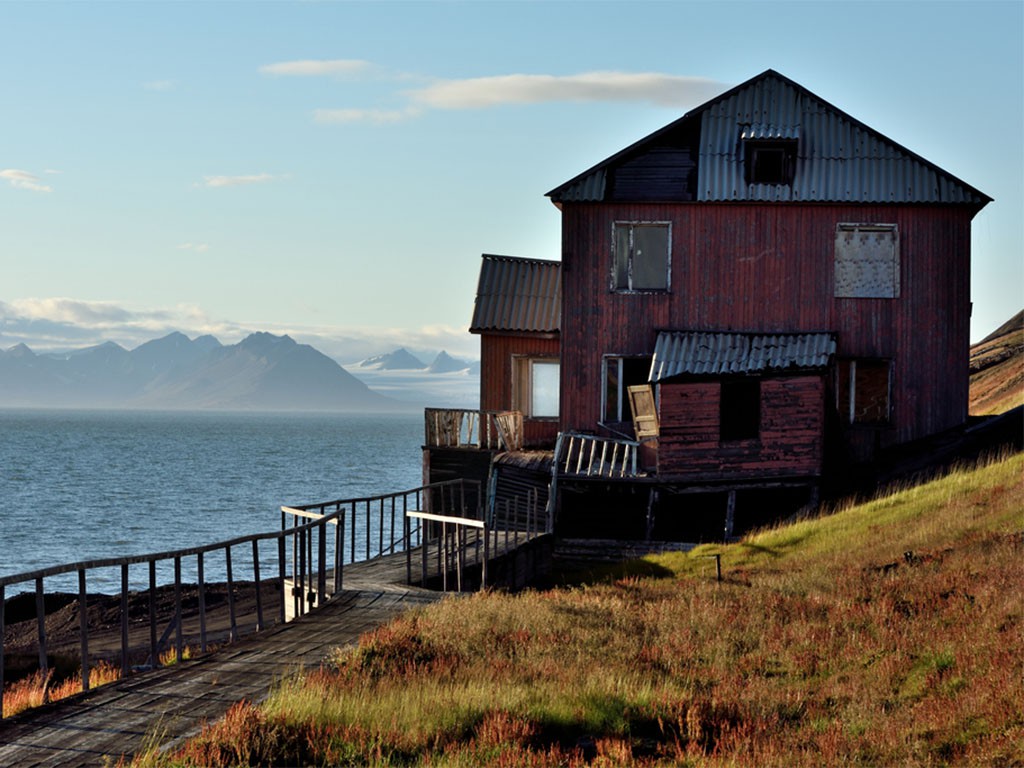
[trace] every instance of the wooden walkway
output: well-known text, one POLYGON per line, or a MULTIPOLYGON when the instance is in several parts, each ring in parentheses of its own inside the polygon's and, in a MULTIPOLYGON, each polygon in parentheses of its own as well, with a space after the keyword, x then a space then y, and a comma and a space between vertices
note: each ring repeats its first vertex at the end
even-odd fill
MULTIPOLYGON (((274 683, 305 668, 318 667, 335 649, 354 645, 362 633, 380 626, 408 609, 442 600, 446 593, 406 586, 407 562, 404 552, 344 567, 342 591, 316 610, 185 663, 149 671, 7 719, 0 720, 0 765, 4 768, 35 768, 39 766, 107 766, 150 746, 156 737, 164 747, 196 733, 202 725, 221 717, 234 704, 243 700, 257 702, 267 697, 274 683)), ((520 531, 503 536, 491 552, 492 558, 502 558, 531 543, 535 537, 520 531)), ((515 555, 504 561, 509 584, 529 579, 530 560, 517 568, 515 555)), ((420 567, 420 550, 415 550, 413 564, 414 579, 420 567)))
POLYGON ((144 749, 156 735, 164 745, 195 733, 204 723, 221 717, 231 705, 242 700, 259 701, 266 697, 275 682, 302 669, 320 665, 334 649, 355 644, 361 634, 380 625, 412 607, 429 604, 442 598, 444 594, 388 582, 398 572, 405 581, 404 554, 400 563, 372 562, 345 568, 345 590, 316 611, 185 663, 138 674, 126 679, 53 704, 0 721, 0 767, 27 768, 38 766, 102 766, 144 749))

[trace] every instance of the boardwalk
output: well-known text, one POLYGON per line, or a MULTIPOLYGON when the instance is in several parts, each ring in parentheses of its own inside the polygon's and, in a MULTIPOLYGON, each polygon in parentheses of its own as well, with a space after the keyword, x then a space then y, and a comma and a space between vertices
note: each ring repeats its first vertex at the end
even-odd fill
POLYGON ((400 567, 379 562, 346 567, 346 589, 318 610, 190 662, 143 673, 65 701, 0 722, 0 764, 6 768, 41 766, 98 766, 143 749, 155 733, 166 743, 194 733, 204 722, 222 716, 232 704, 242 700, 259 701, 267 695, 275 681, 304 668, 317 666, 336 648, 354 644, 360 634, 384 623, 407 609, 437 601, 443 594, 386 582, 393 573, 404 572, 404 555, 400 567))
MULTIPOLYGON (((406 585, 407 559, 403 552, 344 567, 343 591, 316 610, 286 624, 281 624, 184 664, 156 669, 0 722, 0 766, 7 768, 33 768, 37 766, 102 766, 148 747, 155 735, 163 746, 195 733, 203 723, 221 717, 236 701, 261 701, 280 678, 321 664, 334 649, 353 645, 361 635, 409 609, 442 600, 444 593, 406 585)), ((519 532, 503 532, 491 550, 492 561, 507 584, 525 583, 537 565, 531 547, 548 538, 519 532)), ((467 559, 475 562, 481 551, 475 544, 466 549, 467 559)), ((413 559, 417 573, 421 551, 418 547, 413 559)))

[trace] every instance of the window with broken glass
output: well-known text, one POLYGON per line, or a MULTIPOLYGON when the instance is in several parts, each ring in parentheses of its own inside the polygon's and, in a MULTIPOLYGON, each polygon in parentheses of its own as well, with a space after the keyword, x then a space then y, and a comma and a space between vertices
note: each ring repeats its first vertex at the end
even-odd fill
POLYGON ((666 222, 615 222, 613 234, 613 264, 612 289, 620 292, 668 291, 670 282, 670 225, 666 222))

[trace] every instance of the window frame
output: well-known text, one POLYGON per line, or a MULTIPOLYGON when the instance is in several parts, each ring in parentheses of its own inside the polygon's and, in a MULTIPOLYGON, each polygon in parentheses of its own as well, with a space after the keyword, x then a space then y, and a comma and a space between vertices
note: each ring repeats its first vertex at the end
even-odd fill
POLYGON ((628 387, 633 384, 649 384, 649 372, 653 359, 652 355, 635 355, 607 354, 602 356, 601 369, 601 424, 621 424, 633 421, 628 394, 628 387), (638 381, 626 380, 625 369, 628 362, 640 362, 646 366, 648 373, 642 382, 638 381), (618 418, 609 418, 608 407, 611 394, 610 390, 609 364, 616 364, 616 413, 612 415, 618 418))
POLYGON ((657 220, 616 220, 612 222, 610 290, 615 293, 628 294, 664 294, 671 292, 672 240, 672 222, 657 220), (642 228, 649 229, 663 229, 665 233, 665 272, 664 287, 634 287, 635 231, 642 228), (626 279, 626 287, 620 286, 619 245, 619 229, 629 227, 629 242, 625 273, 626 279))
POLYGON ((872 428, 882 428, 891 426, 893 422, 893 409, 894 369, 893 360, 888 358, 841 358, 836 362, 836 404, 842 424, 847 427, 872 428), (869 386, 858 376, 858 363, 863 364, 863 368, 878 370, 884 366, 886 379, 884 407, 884 415, 877 419, 869 419, 858 416, 858 393, 869 386))
POLYGON ((748 185, 755 184, 792 186, 794 180, 797 161, 798 143, 797 139, 762 139, 744 139, 744 178, 748 185), (761 167, 758 162, 758 157, 763 151, 767 155, 780 154, 780 160, 778 164, 780 173, 778 178, 763 179, 758 177, 758 171, 761 167))
POLYGON ((525 419, 558 421, 560 415, 560 357, 547 355, 512 355, 512 408, 523 413, 525 419), (552 365, 556 367, 555 413, 550 414, 536 414, 535 369, 539 366, 552 365))

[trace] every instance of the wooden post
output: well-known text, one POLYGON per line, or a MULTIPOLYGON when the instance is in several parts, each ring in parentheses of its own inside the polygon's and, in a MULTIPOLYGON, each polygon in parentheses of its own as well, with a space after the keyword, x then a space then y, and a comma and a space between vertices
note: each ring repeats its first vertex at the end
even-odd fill
POLYGON ((176 660, 181 663, 184 653, 184 647, 182 613, 181 556, 174 557, 174 594, 175 616, 175 642, 176 660))
POLYGON ((202 653, 207 653, 207 632, 205 586, 204 563, 204 553, 200 551, 197 555, 197 573, 200 629, 200 648, 202 653))
POLYGON ((261 583, 259 556, 258 539, 253 539, 252 543, 253 553, 253 566, 255 589, 255 594, 257 617, 256 632, 264 630, 264 622, 261 583))
POLYGON ((410 520, 408 516, 408 496, 406 493, 403 497, 403 536, 406 559, 407 585, 412 585, 412 579, 411 574, 412 570, 411 535, 411 527, 410 520))
POLYGON ((484 551, 481 569, 481 590, 487 589, 487 574, 490 552, 488 530, 486 524, 485 524, 482 530, 483 542, 483 551, 484 551))
POLYGON ((122 676, 127 677, 130 671, 129 654, 129 640, 128 636, 129 624, 129 602, 128 598, 129 572, 129 567, 127 563, 123 563, 121 567, 121 639, 122 661, 122 676))
POLYGON ((726 514, 725 520, 724 537, 726 541, 732 537, 734 528, 734 517, 736 501, 736 492, 735 489, 728 491, 726 514))
POLYGON ((293 557, 293 593, 295 604, 294 616, 299 616, 304 615, 306 602, 305 597, 306 586, 305 585, 305 554, 306 550, 304 538, 306 532, 300 527, 295 534, 295 541, 297 542, 298 558, 297 564, 293 557))
POLYGON ((286 558, 287 548, 284 531, 277 539, 278 547, 278 575, 280 596, 279 617, 279 623, 284 624, 286 620, 286 602, 288 598, 286 594, 286 558))
POLYGON ((333 595, 337 595, 342 590, 344 546, 344 515, 340 504, 336 511, 338 515, 335 519, 335 549, 334 582, 333 595))
POLYGON ((148 564, 149 588, 149 619, 150 641, 150 664, 154 669, 157 665, 158 659, 157 636, 156 584, 156 560, 150 560, 148 564))
POLYGON ((39 667, 41 672, 45 673, 48 668, 47 661, 47 644, 45 624, 45 604, 43 586, 43 578, 39 576, 36 580, 35 598, 37 617, 38 643, 38 649, 39 667))
MULTIPOLYGON (((86 573, 84 568, 78 570, 79 604, 81 682, 83 692, 89 690, 90 674, 88 648, 88 627, 86 573)), ((0 628, 0 634, 2 634, 2 628, 0 628)))
POLYGON ((237 641, 238 637, 233 585, 233 577, 231 553, 231 546, 225 547, 227 579, 227 595, 229 611, 230 628, 229 633, 229 642, 233 642, 237 641))
POLYGON ((318 574, 316 602, 318 607, 325 601, 326 591, 326 528, 327 524, 321 517, 321 521, 318 527, 318 574))

